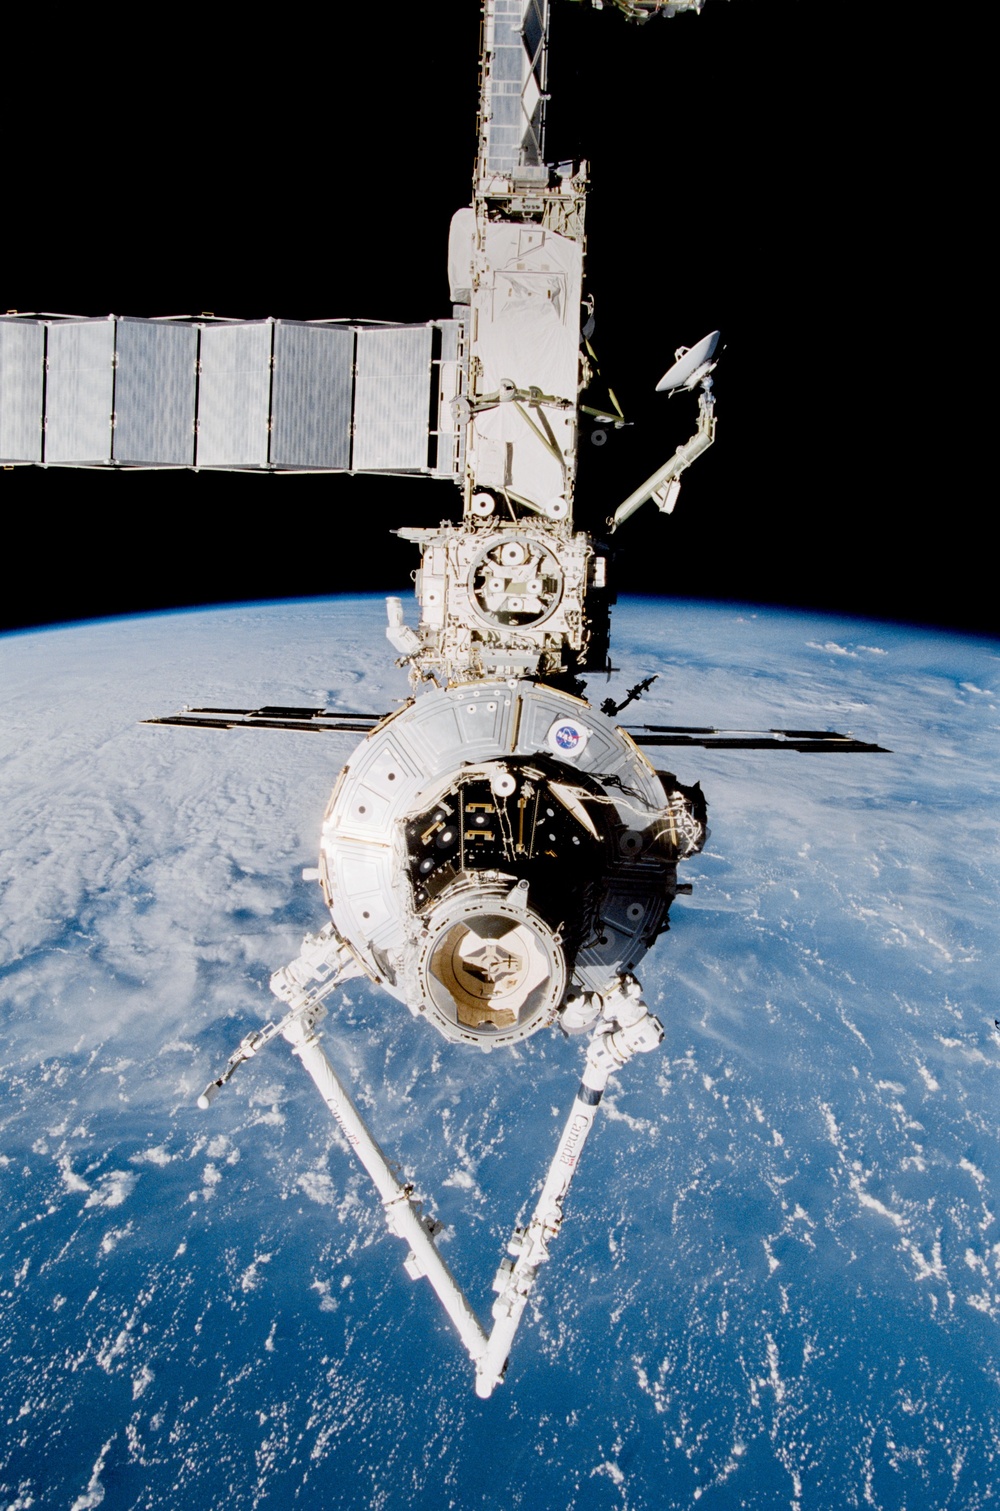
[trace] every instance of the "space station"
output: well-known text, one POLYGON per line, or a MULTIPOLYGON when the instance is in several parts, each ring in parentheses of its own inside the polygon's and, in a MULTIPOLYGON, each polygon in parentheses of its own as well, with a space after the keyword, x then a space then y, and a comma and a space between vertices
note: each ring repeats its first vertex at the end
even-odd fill
MULTIPOLYGON (((398 532, 419 551, 414 625, 399 598, 388 599, 386 635, 411 694, 390 714, 295 708, 191 708, 147 722, 181 728, 353 733, 362 736, 330 795, 313 870, 329 919, 270 983, 281 1008, 269 1024, 248 1034, 200 1099, 206 1107, 239 1067, 280 1035, 290 1043, 376 1188, 391 1232, 407 1242, 406 1272, 429 1280, 468 1351, 481 1398, 502 1382, 516 1328, 563 1219, 564 1203, 609 1077, 661 1043, 665 1029, 644 1003, 637 973, 685 886, 678 869, 706 843, 707 805, 699 786, 684 786, 645 752, 683 746, 789 752, 878 750, 830 730, 737 731, 620 724, 617 718, 644 690, 592 707, 582 678, 609 666, 611 537, 642 506, 674 510, 685 471, 716 439, 712 374, 722 350, 718 331, 679 349, 658 387, 690 407, 690 436, 628 497, 611 499, 601 535, 575 528, 574 499, 580 434, 623 423, 621 411, 589 402, 596 365, 585 285, 587 162, 547 162, 549 0, 485 0, 481 35, 479 133, 471 204, 454 213, 448 244, 449 313, 421 324, 219 320, 215 316, 86 318, 11 312, 0 318, 0 458, 6 466, 209 469, 423 476, 450 484, 454 518, 398 532), (587 1038, 580 1081, 530 1219, 514 1228, 494 1283, 493 1327, 486 1331, 434 1242, 440 1229, 387 1159, 322 1046, 319 1027, 341 984, 359 978, 374 983, 437 1036, 480 1052, 500 1051, 544 1029, 587 1038)), ((702 0, 607 0, 631 22, 667 21, 702 8, 702 0)))

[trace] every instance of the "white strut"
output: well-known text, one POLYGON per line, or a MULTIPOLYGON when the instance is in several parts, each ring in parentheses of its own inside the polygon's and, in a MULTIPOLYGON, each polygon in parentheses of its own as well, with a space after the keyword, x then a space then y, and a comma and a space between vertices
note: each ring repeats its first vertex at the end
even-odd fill
POLYGON ((325 1010, 321 1007, 291 1019, 282 1032, 308 1072, 360 1163, 364 1166, 381 1197, 388 1229, 396 1236, 407 1240, 411 1248, 405 1265, 411 1278, 427 1277, 471 1357, 477 1364, 486 1347, 487 1339, 471 1306, 432 1240, 442 1225, 422 1214, 412 1196, 412 1188, 400 1182, 319 1043, 315 1029, 325 1010))
POLYGON ((476 1394, 487 1399, 503 1377, 513 1339, 526 1304, 538 1278, 538 1267, 550 1259, 549 1245, 558 1232, 563 1218, 563 1205, 609 1077, 637 1053, 649 1052, 661 1043, 665 1032, 659 1020, 648 1012, 634 977, 624 977, 616 990, 603 999, 603 1022, 597 1027, 589 1043, 583 1077, 530 1221, 525 1228, 516 1227, 507 1248, 514 1259, 503 1261, 493 1286, 499 1293, 493 1308, 494 1326, 483 1354, 476 1366, 476 1394))

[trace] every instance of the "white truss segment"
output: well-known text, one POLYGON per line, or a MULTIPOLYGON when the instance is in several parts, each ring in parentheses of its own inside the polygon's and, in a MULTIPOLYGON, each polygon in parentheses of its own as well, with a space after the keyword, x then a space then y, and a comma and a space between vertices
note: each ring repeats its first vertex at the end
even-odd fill
POLYGON ((583 255, 581 242, 536 225, 481 220, 474 255, 472 301, 474 338, 470 374, 470 396, 473 412, 468 458, 477 486, 511 490, 546 515, 553 500, 562 499, 566 507, 555 517, 566 517, 571 502, 576 442, 576 400, 580 374, 579 327, 583 255))

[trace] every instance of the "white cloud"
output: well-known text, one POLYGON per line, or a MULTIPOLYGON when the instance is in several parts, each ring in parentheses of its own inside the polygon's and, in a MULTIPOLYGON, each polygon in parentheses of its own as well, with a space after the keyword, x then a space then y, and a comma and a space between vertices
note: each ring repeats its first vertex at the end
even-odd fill
POLYGON ((139 1178, 132 1171, 112 1170, 100 1176, 85 1203, 86 1207, 103 1207, 112 1208, 122 1205, 131 1194, 139 1178))

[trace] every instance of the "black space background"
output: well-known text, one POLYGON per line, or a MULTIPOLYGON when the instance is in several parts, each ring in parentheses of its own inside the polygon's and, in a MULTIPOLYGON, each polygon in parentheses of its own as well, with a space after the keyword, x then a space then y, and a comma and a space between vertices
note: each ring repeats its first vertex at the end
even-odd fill
MULTIPOLYGON (((618 14, 553 0, 548 156, 587 155, 592 166, 587 286, 597 299, 596 351, 634 426, 582 451, 577 521, 596 523, 691 431, 695 401, 653 394, 675 348, 719 326, 727 347, 715 377, 720 431, 715 448, 689 472, 672 519, 646 507, 618 536, 617 589, 807 606, 1000 634, 989 527, 991 482, 974 460, 985 412, 978 386, 984 210, 972 189, 981 152, 970 73, 986 39, 977 8, 916 3, 823 4, 818 0, 708 0, 704 13, 634 28, 618 14)), ((92 315, 194 313, 422 320, 448 314, 447 233, 452 210, 468 203, 475 145, 477 0, 306 9, 143 11, 106 9, 54 27, 40 9, 7 33, 7 89, 2 106, 6 157, 1 306, 92 315)), ((386 533, 393 525, 430 523, 455 512, 458 491, 442 481, 181 474, 109 474, 21 468, 0 474, 5 527, 2 627, 194 604, 406 587, 416 553, 386 533)))

